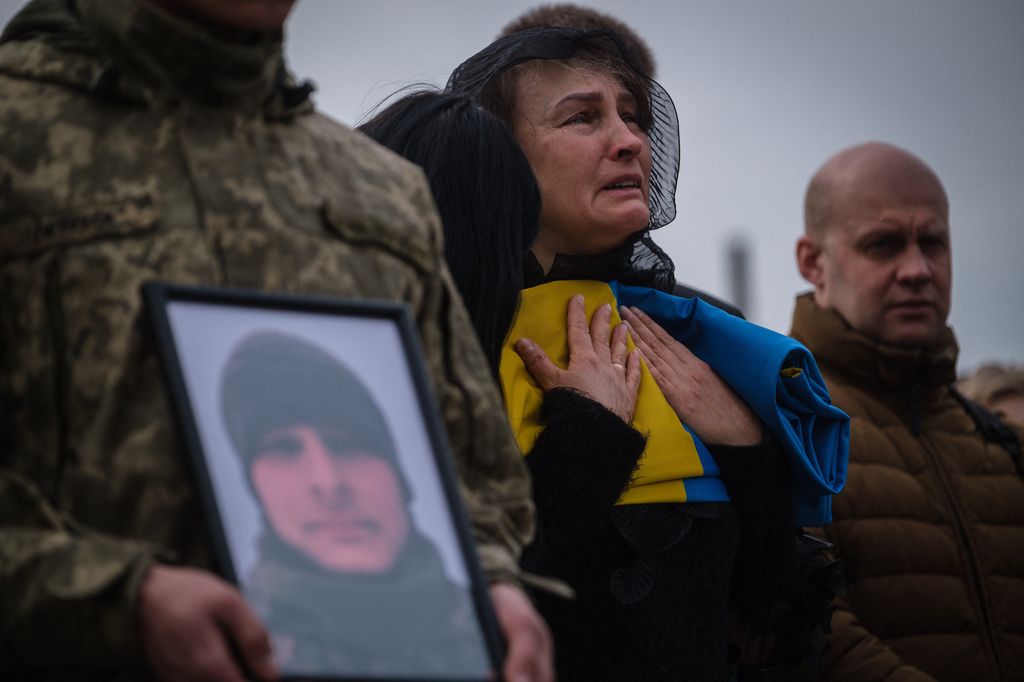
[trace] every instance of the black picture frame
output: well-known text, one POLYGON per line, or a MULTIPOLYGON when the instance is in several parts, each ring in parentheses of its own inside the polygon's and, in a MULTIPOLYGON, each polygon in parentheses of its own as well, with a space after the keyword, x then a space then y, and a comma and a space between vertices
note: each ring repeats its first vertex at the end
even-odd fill
POLYGON ((199 493, 219 574, 239 588, 271 631, 274 654, 284 680, 469 681, 499 679, 504 646, 476 554, 447 439, 414 323, 406 307, 399 303, 148 282, 141 292, 178 429, 199 493), (431 614, 432 633, 421 633, 419 611, 431 614), (407 514, 404 534, 398 528, 398 505, 407 514))

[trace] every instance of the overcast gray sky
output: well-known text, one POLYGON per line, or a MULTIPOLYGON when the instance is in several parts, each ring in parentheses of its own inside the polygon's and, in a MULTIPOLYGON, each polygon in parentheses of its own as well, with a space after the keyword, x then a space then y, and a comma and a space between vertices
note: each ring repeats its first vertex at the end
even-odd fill
MULTIPOLYGON (((746 312, 752 320, 782 332, 788 330, 794 295, 808 288, 794 269, 794 243, 801 230, 802 195, 810 175, 832 152, 869 139, 893 142, 921 156, 943 179, 950 197, 954 263, 952 323, 960 342, 962 371, 990 359, 1024 362, 1024 43, 1024 3, 1019 0, 673 0, 606 1, 584 2, 626 20, 651 44, 659 65, 659 79, 675 100, 682 126, 682 159, 675 220, 655 236, 674 259, 680 280, 729 297, 725 249, 733 238, 747 238, 752 248, 752 298, 746 312)), ((289 22, 286 48, 292 70, 317 82, 319 108, 345 123, 354 124, 386 96, 412 82, 443 84, 453 67, 489 42, 509 19, 536 3, 517 0, 348 1, 300 0, 289 22)), ((21 3, 0 0, 0 18, 5 22, 21 3)))

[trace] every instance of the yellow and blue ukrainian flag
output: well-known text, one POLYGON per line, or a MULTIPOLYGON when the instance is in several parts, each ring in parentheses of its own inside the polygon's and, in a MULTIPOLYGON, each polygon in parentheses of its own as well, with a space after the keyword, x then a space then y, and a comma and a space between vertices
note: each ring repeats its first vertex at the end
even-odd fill
MULTIPOLYGON (((565 321, 567 305, 573 295, 583 294, 588 320, 602 303, 611 304, 613 325, 619 323, 618 306, 637 306, 710 366, 745 400, 783 446, 790 459, 795 493, 795 524, 818 527, 831 520, 831 498, 845 483, 849 444, 849 417, 832 404, 812 354, 797 341, 727 313, 699 299, 681 298, 651 288, 595 281, 565 280, 547 283, 524 290, 518 315, 503 348, 500 375, 509 420, 521 451, 528 455, 542 427, 541 416, 543 393, 512 348, 515 341, 526 336, 543 348, 559 367, 568 366, 568 346, 565 321)), ((729 499, 712 456, 696 434, 682 424, 644 365, 632 426, 648 436, 648 443, 633 480, 621 496, 618 504, 724 501, 729 499)))

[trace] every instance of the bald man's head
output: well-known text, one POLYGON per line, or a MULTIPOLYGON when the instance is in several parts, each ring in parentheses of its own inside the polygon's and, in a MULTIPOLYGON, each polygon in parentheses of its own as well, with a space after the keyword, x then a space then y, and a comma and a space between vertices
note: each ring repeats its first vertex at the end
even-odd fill
POLYGON ((890 195, 890 200, 917 200, 920 192, 932 193, 924 199, 928 201, 940 196, 943 209, 948 215, 948 201, 940 180, 931 168, 915 155, 894 145, 880 142, 869 142, 844 149, 828 159, 812 177, 805 196, 804 209, 805 233, 820 238, 835 221, 842 218, 844 208, 851 203, 855 205, 865 200, 871 193, 882 189, 890 195))
POLYGON ((873 142, 848 148, 831 157, 812 177, 805 200, 805 234, 797 243, 797 261, 802 275, 815 286, 814 297, 819 306, 837 311, 852 327, 876 339, 902 345, 925 345, 937 339, 949 313, 951 277, 947 196, 935 172, 915 155, 889 144, 873 142))

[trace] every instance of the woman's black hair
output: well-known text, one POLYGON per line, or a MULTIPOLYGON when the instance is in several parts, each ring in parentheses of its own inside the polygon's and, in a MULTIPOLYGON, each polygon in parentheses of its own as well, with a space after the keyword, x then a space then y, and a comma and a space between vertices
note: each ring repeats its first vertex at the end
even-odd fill
POLYGON ((444 227, 446 259, 493 371, 497 375, 503 343, 514 320, 523 283, 522 260, 538 233, 540 213, 540 194, 534 175, 513 134, 500 120, 467 97, 429 90, 410 93, 397 100, 358 128, 376 141, 424 168, 444 227))

